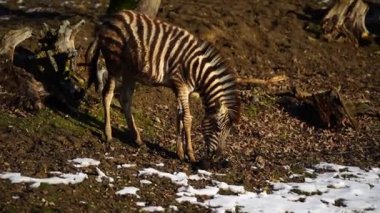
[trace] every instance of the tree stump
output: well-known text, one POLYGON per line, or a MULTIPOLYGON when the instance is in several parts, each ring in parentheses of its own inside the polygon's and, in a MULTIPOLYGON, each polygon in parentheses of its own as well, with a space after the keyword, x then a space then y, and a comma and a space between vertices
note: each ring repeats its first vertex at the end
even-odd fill
MULTIPOLYGON (((84 89, 82 88, 84 84, 84 80, 79 77, 75 74, 77 67, 77 59, 78 55, 75 46, 75 37, 81 27, 85 22, 83 19, 76 24, 71 26, 69 21, 64 20, 58 29, 52 28, 46 24, 44 24, 44 29, 40 32, 41 38, 39 41, 39 48, 36 52, 36 62, 39 72, 44 74, 49 77, 48 81, 56 83, 49 86, 52 95, 58 98, 65 103, 76 104, 84 95, 84 89)), ((41 79, 44 79, 43 75, 41 79)))
POLYGON ((345 126, 351 126, 356 129, 357 126, 356 122, 353 118, 350 111, 347 107, 345 102, 337 89, 332 89, 327 91, 319 92, 312 94, 302 91, 294 87, 293 91, 287 94, 280 100, 280 104, 291 114, 308 123, 314 126, 321 128, 339 128, 345 126))
POLYGON ((335 5, 331 8, 323 20, 322 27, 324 36, 328 41, 337 40, 346 40, 355 44, 358 45, 358 40, 362 39, 369 40, 370 34, 366 27, 365 22, 366 15, 369 9, 368 3, 363 2, 363 0, 338 0, 335 5))
POLYGON ((24 40, 30 37, 32 32, 29 28, 25 28, 8 32, 1 40, 0 53, 0 69, 1 73, 0 77, 1 103, 11 106, 37 110, 43 107, 46 96, 53 98, 54 102, 64 104, 67 106, 76 106, 84 95, 84 90, 82 87, 85 81, 75 75, 77 67, 77 51, 75 47, 75 37, 81 27, 84 23, 84 19, 74 25, 70 25, 69 21, 64 21, 57 29, 51 28, 45 24, 43 29, 40 33, 41 37, 38 41, 39 48, 34 52, 25 49, 19 50, 14 55, 16 46, 24 40))

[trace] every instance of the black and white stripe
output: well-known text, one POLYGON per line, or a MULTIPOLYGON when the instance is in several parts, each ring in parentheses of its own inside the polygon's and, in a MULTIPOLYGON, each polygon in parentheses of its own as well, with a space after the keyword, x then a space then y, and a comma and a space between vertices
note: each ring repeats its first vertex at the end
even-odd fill
MULTIPOLYGON (((109 76, 122 76, 122 78, 131 78, 146 84, 167 86, 173 89, 176 94, 181 94, 181 88, 186 88, 185 93, 198 92, 202 99, 206 111, 203 123, 203 133, 211 153, 220 149, 231 125, 238 117, 239 108, 237 87, 234 73, 226 66, 219 53, 209 44, 196 38, 188 31, 158 20, 148 18, 147 16, 129 11, 123 11, 109 17, 98 29, 97 47, 102 53, 106 61, 109 76)), ((186 111, 187 106, 182 106, 186 111)))

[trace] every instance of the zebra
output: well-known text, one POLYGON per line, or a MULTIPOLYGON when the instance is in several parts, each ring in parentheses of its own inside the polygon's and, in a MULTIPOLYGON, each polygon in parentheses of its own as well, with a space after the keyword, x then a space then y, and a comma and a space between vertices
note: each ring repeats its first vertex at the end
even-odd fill
POLYGON ((95 89, 102 91, 105 124, 104 129, 105 138, 108 143, 112 140, 112 136, 110 116, 110 106, 117 81, 121 80, 119 101, 122 106, 129 129, 135 142, 139 145, 143 144, 131 110, 132 98, 136 82, 152 86, 162 86, 170 88, 175 93, 177 104, 177 154, 180 160, 185 160, 184 145, 186 146, 186 155, 190 162, 195 162, 194 153, 191 138, 191 129, 192 119, 189 106, 189 97, 191 93, 198 93, 202 99, 205 110, 205 115, 202 122, 202 131, 207 148, 207 155, 210 159, 214 156, 220 156, 225 146, 225 141, 231 127, 239 118, 240 107, 235 73, 228 67, 216 49, 210 44, 197 38, 186 30, 157 19, 152 19, 145 15, 130 11, 124 10, 107 17, 97 29, 97 33, 95 39, 90 46, 86 56, 89 72, 89 85, 95 82, 95 89), (106 63, 107 71, 97 71, 97 65, 101 53, 106 63))

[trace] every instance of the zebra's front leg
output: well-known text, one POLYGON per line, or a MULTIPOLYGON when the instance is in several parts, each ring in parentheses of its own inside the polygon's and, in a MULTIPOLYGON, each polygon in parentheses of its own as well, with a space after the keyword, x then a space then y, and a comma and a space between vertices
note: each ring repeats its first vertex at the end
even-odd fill
POLYGON ((110 113, 111 103, 113 98, 115 86, 115 78, 110 76, 109 79, 107 79, 105 86, 103 90, 103 102, 104 116, 105 122, 104 131, 106 142, 109 143, 112 139, 112 131, 110 117, 110 113))
POLYGON ((184 135, 183 116, 183 110, 181 102, 179 98, 178 97, 177 104, 177 154, 180 160, 184 160, 184 155, 183 144, 185 140, 184 135))
POLYGON ((186 150, 187 155, 189 158, 190 162, 195 162, 195 158, 192 145, 191 138, 191 132, 192 118, 190 113, 189 98, 189 93, 187 89, 183 88, 181 89, 180 89, 178 93, 178 97, 182 106, 183 112, 182 120, 183 124, 183 129, 185 137, 184 137, 186 144, 186 150))
POLYGON ((136 144, 141 145, 143 144, 143 141, 142 141, 138 130, 137 129, 132 112, 132 103, 135 86, 136 82, 134 81, 128 81, 123 83, 123 85, 127 86, 125 88, 121 88, 120 100, 119 101, 123 108, 128 128, 132 135, 133 140, 136 144))

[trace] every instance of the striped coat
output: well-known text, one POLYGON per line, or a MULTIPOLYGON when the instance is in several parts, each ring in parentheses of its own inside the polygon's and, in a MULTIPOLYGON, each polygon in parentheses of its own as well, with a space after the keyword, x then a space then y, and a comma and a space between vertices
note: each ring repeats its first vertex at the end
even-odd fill
POLYGON ((136 82, 155 86, 159 85, 171 88, 175 93, 177 100, 177 129, 178 133, 177 146, 177 153, 180 159, 184 159, 183 143, 186 145, 186 153, 190 161, 195 161, 191 140, 191 116, 189 106, 189 95, 193 92, 200 93, 205 109, 205 116, 202 123, 202 129, 205 141, 208 147, 209 156, 222 152, 225 139, 232 124, 239 118, 239 107, 237 87, 234 73, 227 67, 218 52, 208 43, 200 40, 185 30, 167 23, 130 11, 122 11, 107 18, 97 30, 96 39, 91 46, 86 58, 90 67, 90 79, 99 85, 102 81, 96 68, 99 55, 101 52, 106 62, 107 72, 107 77, 104 88, 100 88, 103 92, 103 101, 105 117, 105 134, 107 142, 112 139, 110 120, 110 105, 113 95, 116 79, 122 78, 120 101, 126 117, 128 127, 137 143, 142 144, 141 138, 134 121, 131 110, 132 96, 136 82))

